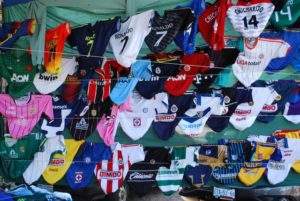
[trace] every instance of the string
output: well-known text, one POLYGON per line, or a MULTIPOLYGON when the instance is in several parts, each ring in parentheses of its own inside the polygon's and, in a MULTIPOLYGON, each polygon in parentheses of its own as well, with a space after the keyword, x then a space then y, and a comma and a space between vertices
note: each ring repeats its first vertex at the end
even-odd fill
MULTIPOLYGON (((106 61, 116 61, 115 59, 106 57, 104 56, 86 55, 82 54, 77 54, 58 52, 51 52, 51 53, 56 53, 64 55, 75 56, 85 56, 83 57, 106 59, 106 61)), ((187 64, 163 62, 151 61, 151 63, 160 64, 166 64, 173 65, 186 66, 187 64)), ((14 50, 19 51, 17 50, 24 51, 28 52, 28 49, 20 48, 2 47, 0 47, 0 51, 2 49, 14 50)), ((211 68, 211 66, 192 64, 188 64, 189 65, 190 65, 196 68, 207 68, 207 69, 211 68)), ((276 72, 276 74, 296 75, 300 75, 300 73, 290 73, 280 72, 276 72)), ((215 66, 211 69, 220 69, 222 70, 226 68, 226 67, 215 66)), ((50 53, 50 52, 51 51, 30 50, 32 51, 40 53, 38 52, 46 53, 44 52, 50 53)), ((275 73, 272 71, 267 71, 266 69, 262 72, 273 73, 275 73)), ((142 61, 142 59, 138 59, 137 61, 142 61)), ((258 72, 260 71, 256 71, 254 72, 258 72)), ((170 59, 172 59, 171 57, 170 59)), ((145 60, 147 60, 146 58, 145 60)))

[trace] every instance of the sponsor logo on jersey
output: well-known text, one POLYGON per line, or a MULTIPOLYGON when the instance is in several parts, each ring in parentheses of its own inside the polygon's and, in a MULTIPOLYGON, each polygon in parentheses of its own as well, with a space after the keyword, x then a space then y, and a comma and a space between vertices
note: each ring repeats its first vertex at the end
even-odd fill
POLYGON ((262 109, 262 112, 266 112, 266 113, 270 112, 274 112, 278 110, 278 108, 277 104, 273 104, 275 105, 264 105, 262 109))
POLYGON ((75 129, 84 130, 88 130, 89 125, 85 120, 83 117, 79 122, 76 123, 75 128, 75 129))
POLYGON ((133 118, 133 126, 136 127, 140 127, 141 125, 141 118, 133 118))
POLYGON ((176 114, 159 114, 155 116, 155 120, 157 121, 164 122, 171 122, 176 118, 176 114))
POLYGON ((97 174, 97 178, 100 179, 116 180, 118 180, 122 178, 122 171, 112 171, 102 170, 98 170, 97 174))
POLYGON ((218 7, 217 9, 212 12, 206 17, 205 16, 205 21, 207 24, 211 23, 211 21, 215 20, 215 19, 220 11, 221 7, 218 7))
POLYGON ((239 65, 248 65, 249 66, 254 65, 252 66, 257 66, 261 64, 261 61, 254 61, 240 60, 239 59, 235 62, 239 65))
POLYGON ((28 82, 29 80, 29 74, 22 75, 18 75, 15 73, 14 72, 10 80, 12 81, 10 82, 28 82))
POLYGON ((184 130, 187 129, 191 129, 200 128, 202 125, 202 123, 199 123, 195 124, 183 124, 179 126, 184 130))
POLYGON ((49 165, 54 166, 64 166, 65 164, 65 159, 63 158, 54 158, 50 161, 49 165))
POLYGON ((234 113, 238 115, 247 115, 251 114, 251 109, 247 110, 244 110, 236 109, 234 113))
POLYGON ((49 74, 44 74, 42 73, 40 74, 38 79, 48 81, 52 81, 58 79, 58 76, 53 75, 49 74))
POLYGON ((268 162, 267 168, 271 169, 280 170, 285 170, 285 166, 283 162, 271 160, 268 162))
POLYGON ((263 6, 259 5, 254 5, 256 6, 250 6, 240 7, 236 7, 235 9, 235 13, 238 15, 242 13, 251 12, 249 13, 253 12, 257 12, 260 13, 264 11, 264 10, 263 6))
POLYGON ((83 172, 75 172, 74 179, 74 183, 81 183, 83 179, 83 172))
POLYGON ((116 33, 115 35, 115 39, 119 39, 125 37, 128 33, 133 32, 133 28, 128 28, 127 30, 122 33, 116 33))
POLYGON ((156 31, 167 30, 173 27, 175 25, 172 23, 167 24, 162 26, 154 26, 153 25, 152 30, 156 31))
POLYGON ((139 81, 159 81, 160 80, 159 76, 153 76, 153 75, 149 78, 139 78, 139 81))
POLYGON ((170 80, 173 81, 182 81, 186 80, 186 74, 181 74, 183 75, 178 75, 175 77, 170 77, 166 80, 168 81, 170 80))
POLYGON ((145 173, 133 172, 131 175, 130 173, 129 180, 143 180, 152 179, 154 175, 155 174, 149 173, 145 173))
POLYGON ((53 109, 62 110, 63 109, 67 109, 67 105, 53 105, 53 109))
POLYGON ((242 117, 240 118, 236 118, 236 121, 245 121, 246 119, 246 117, 242 117))
POLYGON ((231 173, 219 174, 215 172, 213 172, 213 174, 214 178, 218 180, 223 179, 232 179, 237 178, 235 177, 239 174, 237 173, 231 173))

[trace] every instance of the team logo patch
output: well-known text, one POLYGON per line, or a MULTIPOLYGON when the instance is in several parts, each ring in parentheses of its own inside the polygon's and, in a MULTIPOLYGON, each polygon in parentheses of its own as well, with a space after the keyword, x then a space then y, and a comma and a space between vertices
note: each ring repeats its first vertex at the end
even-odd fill
POLYGON ((171 107, 171 112, 176 113, 178 110, 178 108, 174 103, 171 107))
POLYGON ((161 69, 158 67, 155 68, 155 73, 158 74, 162 73, 161 72, 161 69))
POLYGON ((227 96, 224 97, 224 101, 227 105, 230 101, 230 98, 227 96))
POLYGON ((153 159, 151 159, 150 162, 150 164, 154 165, 156 161, 153 159))
POLYGON ((190 65, 185 65, 184 68, 185 71, 190 71, 191 68, 190 65))
POLYGON ((133 126, 136 127, 140 127, 141 125, 141 118, 133 118, 133 126))
POLYGON ((83 179, 83 172, 75 172, 74 183, 81 183, 83 179))
POLYGON ((143 108, 143 113, 148 113, 148 108, 143 108))
POLYGON ((205 155, 210 155, 211 154, 211 150, 206 150, 205 153, 205 155))
POLYGON ((84 118, 83 118, 78 122, 76 123, 75 128, 81 130, 88 130, 88 128, 89 124, 86 122, 84 118))
POLYGON ((91 158, 89 157, 85 157, 84 160, 85 163, 87 164, 91 163, 91 158))
POLYGON ((123 165, 124 163, 122 159, 119 159, 118 161, 118 165, 123 165))
POLYGON ((276 96, 275 100, 278 101, 280 101, 282 97, 280 96, 282 95, 277 95, 279 96, 276 96))

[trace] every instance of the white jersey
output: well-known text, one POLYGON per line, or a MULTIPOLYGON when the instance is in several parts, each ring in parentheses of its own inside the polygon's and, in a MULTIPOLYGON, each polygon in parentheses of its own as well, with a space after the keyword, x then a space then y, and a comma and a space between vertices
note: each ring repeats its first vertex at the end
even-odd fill
POLYGON ((257 116, 260 112, 265 104, 272 104, 272 103, 278 95, 276 91, 273 88, 269 87, 252 87, 252 97, 253 101, 252 104, 248 103, 243 103, 239 104, 235 111, 230 118, 230 123, 237 129, 242 131, 249 127, 254 123, 257 117, 257 116))
POLYGON ((225 109, 225 105, 223 105, 223 99, 219 96, 215 96, 208 95, 210 96, 199 96, 200 100, 198 105, 198 102, 196 106, 197 107, 187 110, 180 121, 178 125, 179 129, 176 129, 176 131, 179 131, 184 134, 190 137, 197 137, 201 135, 206 122, 208 119, 212 114, 217 115, 222 115, 225 109))
POLYGON ((262 74, 264 70, 272 59, 280 57, 285 57, 289 50, 290 45, 284 41, 279 39, 274 39, 256 38, 252 48, 247 39, 244 39, 244 51, 240 52, 235 62, 232 66, 233 72, 236 77, 244 86, 248 87, 254 82, 259 79, 262 74))
POLYGON ((109 194, 115 192, 121 187, 132 164, 145 160, 145 154, 142 146, 138 145, 121 145, 117 143, 112 146, 114 148, 111 160, 103 160, 99 163, 97 165, 94 170, 94 173, 96 177, 98 182, 105 194, 109 194))
POLYGON ((275 7, 274 6, 272 2, 267 0, 261 1, 254 0, 247 3, 244 2, 242 3, 230 6, 227 11, 227 15, 231 23, 236 31, 240 33, 243 37, 257 37, 261 34, 268 22, 272 14, 275 7))
POLYGON ((161 93, 157 94, 151 99, 146 99, 141 96, 138 92, 134 91, 131 96, 131 105, 132 111, 126 111, 120 112, 119 117, 120 124, 124 132, 133 140, 137 140, 144 136, 150 127, 156 115, 156 109, 160 111, 167 112, 167 108, 162 104, 165 104, 168 98, 167 93, 161 93))
POLYGON ((130 17, 123 22, 122 22, 120 30, 118 32, 111 36, 110 41, 110 45, 113 51, 115 57, 118 63, 125 67, 130 67, 136 60, 136 58, 141 48, 145 38, 151 31, 151 20, 154 15, 154 10, 151 9, 145 12, 130 17))
POLYGON ((62 135, 58 135, 47 139, 43 146, 43 150, 36 153, 35 153, 33 161, 32 161, 23 174, 24 181, 28 184, 30 185, 34 182, 38 180, 45 170, 50 161, 51 155, 56 152, 59 152, 65 154, 65 147, 64 136, 62 135))

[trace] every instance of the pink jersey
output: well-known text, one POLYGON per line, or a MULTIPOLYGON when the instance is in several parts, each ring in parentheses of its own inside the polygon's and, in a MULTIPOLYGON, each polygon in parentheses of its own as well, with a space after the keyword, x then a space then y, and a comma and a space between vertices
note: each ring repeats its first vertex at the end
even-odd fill
POLYGON ((49 95, 31 95, 29 102, 26 104, 21 105, 17 105, 13 98, 7 94, 0 94, 0 112, 7 119, 9 131, 12 137, 18 139, 23 137, 29 134, 32 130, 41 117, 42 113, 44 113, 51 119, 55 118, 54 117, 52 105, 52 97, 49 95))
POLYGON ((116 144, 113 152, 111 160, 104 160, 97 164, 94 171, 96 177, 98 182, 105 194, 109 194, 115 192, 121 187, 132 164, 145 160, 145 154, 142 146, 138 145, 124 145, 116 144))
POLYGON ((97 130, 99 134, 99 135, 103 141, 107 146, 111 146, 114 142, 114 138, 116 133, 119 122, 119 112, 123 112, 131 110, 130 98, 128 98, 124 103, 118 106, 117 105, 113 105, 111 113, 109 116, 103 115, 97 126, 97 130))

